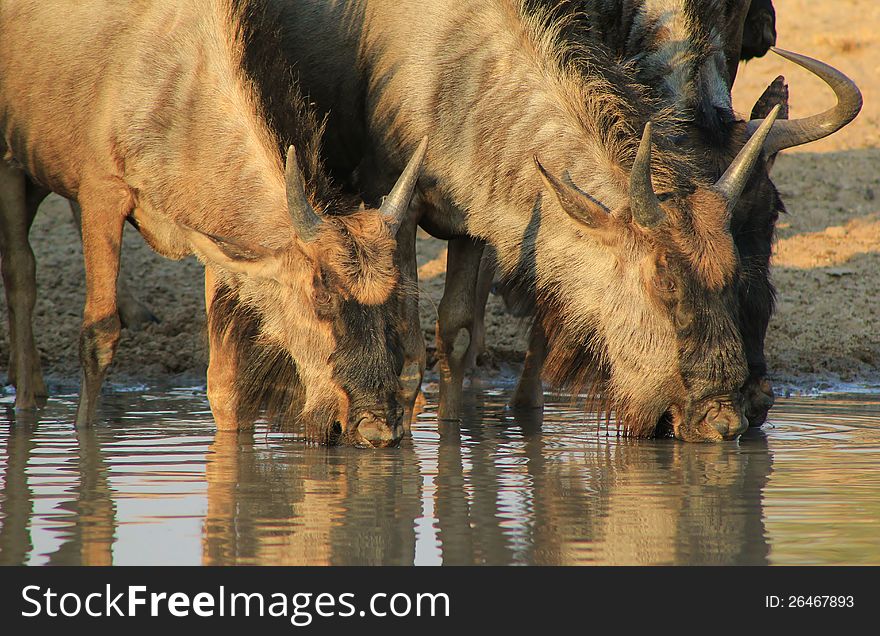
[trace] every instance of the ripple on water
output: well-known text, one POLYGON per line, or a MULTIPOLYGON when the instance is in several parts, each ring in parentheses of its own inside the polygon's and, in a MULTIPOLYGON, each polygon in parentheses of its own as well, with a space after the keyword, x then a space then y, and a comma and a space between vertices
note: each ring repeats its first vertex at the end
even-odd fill
POLYGON ((504 408, 509 391, 495 388, 468 402, 462 423, 437 422, 434 395, 401 448, 375 452, 310 446, 276 433, 215 434, 203 386, 156 393, 137 388, 105 395, 101 426, 74 432, 75 395, 54 397, 37 415, 13 417, 11 395, 0 397, 6 416, 0 431, 0 563, 171 564, 579 564, 752 563, 805 564, 880 563, 880 396, 869 394, 780 399, 764 429, 724 444, 686 444, 668 440, 619 439, 615 428, 577 410, 582 399, 549 397, 543 417, 515 414, 504 408))

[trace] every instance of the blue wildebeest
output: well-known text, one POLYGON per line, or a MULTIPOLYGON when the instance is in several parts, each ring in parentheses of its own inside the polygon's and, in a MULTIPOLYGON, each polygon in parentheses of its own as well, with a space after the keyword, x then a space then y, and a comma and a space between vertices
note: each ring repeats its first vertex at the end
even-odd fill
MULTIPOLYGON (((656 107, 672 113, 659 121, 673 124, 670 130, 660 130, 701 160, 696 165, 706 179, 716 179, 726 170, 752 132, 775 104, 782 109, 780 119, 788 118, 788 93, 782 77, 776 79, 753 108, 751 122, 739 121, 733 113, 729 86, 731 82, 725 75, 730 50, 739 51, 736 39, 731 46, 724 38, 739 36, 722 32, 720 25, 729 24, 731 19, 742 20, 749 3, 734 3, 734 16, 726 16, 730 3, 687 0, 644 0, 625 5, 612 1, 555 3, 533 0, 533 6, 549 5, 564 26, 567 37, 579 43, 600 48, 636 73, 640 84, 649 91, 656 107)), ((787 52, 776 51, 822 78, 834 91, 839 103, 834 108, 806 120, 776 123, 762 154, 750 176, 746 192, 731 212, 730 224, 740 261, 741 277, 738 287, 741 332, 749 367, 749 377, 742 390, 745 411, 751 425, 762 425, 774 400, 764 355, 764 339, 773 307, 774 290, 769 279, 769 263, 776 219, 785 208, 768 174, 779 150, 824 138, 850 122, 858 114, 862 101, 857 87, 841 73, 815 60, 787 52)), ((524 372, 513 400, 518 406, 541 406, 542 395, 540 375, 543 343, 538 324, 531 338, 524 372)), ((508 304, 521 313, 528 310, 529 299, 510 300, 508 291, 508 304)), ((484 263, 480 302, 486 297, 489 267, 484 263)))
POLYGON ((414 156, 379 211, 360 209, 332 185, 319 159, 321 124, 298 91, 291 68, 278 53, 278 22, 262 0, 121 2, 111 1, 45 3, 34 0, 9 0, 0 5, 0 150, 7 160, 0 165, 0 220, 3 273, 9 305, 17 408, 32 407, 42 382, 29 321, 34 301, 34 260, 26 237, 37 206, 34 183, 80 203, 87 293, 80 342, 82 381, 76 424, 87 425, 94 420, 97 398, 120 335, 116 291, 121 233, 126 220, 135 226, 155 251, 174 260, 195 253, 205 264, 209 341, 208 396, 219 429, 250 428, 261 407, 300 423, 311 439, 376 447, 397 444, 403 433, 404 403, 399 375, 406 362, 402 330, 409 291, 396 263, 396 232, 404 222, 427 141, 413 145, 414 156))
POLYGON ((353 175, 351 183, 370 199, 393 171, 424 134, 432 138, 417 196, 422 228, 449 241, 446 287, 439 308, 437 339, 441 418, 457 418, 482 240, 494 247, 502 277, 518 282, 534 294, 540 321, 554 327, 547 335, 548 372, 551 379, 574 388, 596 385, 629 434, 648 437, 667 424, 682 440, 732 439, 746 427, 739 392, 749 373, 738 321, 737 283, 740 268, 727 220, 773 126, 774 112, 750 138, 718 181, 702 178, 693 157, 665 136, 651 140, 651 123, 665 130, 676 126, 665 110, 653 108, 655 99, 624 67, 586 47, 566 42, 561 26, 528 11, 516 0, 495 0, 473 3, 364 0, 345 2, 274 0, 286 10, 285 51, 300 64, 301 82, 321 111, 328 113, 327 163, 337 175, 353 175))

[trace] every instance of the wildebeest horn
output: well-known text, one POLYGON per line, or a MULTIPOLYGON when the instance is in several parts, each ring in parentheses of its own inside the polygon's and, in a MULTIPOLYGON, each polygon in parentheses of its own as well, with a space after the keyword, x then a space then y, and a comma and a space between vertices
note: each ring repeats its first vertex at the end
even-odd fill
POLYGON ((417 149, 410 159, 408 163, 391 192, 382 203, 380 211, 386 218, 393 233, 398 229, 406 216, 413 194, 421 172, 421 167, 427 151, 428 139, 426 135, 421 141, 417 149))
POLYGON ((653 189, 651 178, 651 147, 652 125, 649 121, 645 127, 630 176, 630 199, 633 218, 636 223, 643 227, 648 228, 654 227, 665 218, 665 214, 653 189))
POLYGON ((769 114, 739 152, 723 175, 715 184, 715 188, 726 199, 729 211, 734 208, 762 151, 762 147, 775 122, 780 110, 780 105, 776 104, 772 109, 769 114))
MULTIPOLYGON (((837 105, 823 112, 806 118, 790 120, 779 120, 773 127, 765 142, 765 151, 768 157, 782 150, 821 139, 834 133, 853 120, 862 108, 862 96, 856 84, 840 71, 820 61, 795 53, 772 47, 773 52, 801 66, 816 75, 832 88, 837 99, 837 105)), ((762 120, 753 120, 748 123, 750 132, 757 130, 762 120)))
POLYGON ((758 128, 742 148, 715 184, 715 188, 727 201, 727 210, 733 210, 748 181, 753 168, 761 155, 762 148, 779 113, 780 105, 776 104, 758 128))
POLYGON ((305 185, 302 174, 298 166, 295 148, 291 145, 288 149, 286 158, 285 175, 288 209, 295 230, 299 239, 304 242, 311 242, 317 237, 319 228, 323 221, 310 204, 305 191, 305 185))

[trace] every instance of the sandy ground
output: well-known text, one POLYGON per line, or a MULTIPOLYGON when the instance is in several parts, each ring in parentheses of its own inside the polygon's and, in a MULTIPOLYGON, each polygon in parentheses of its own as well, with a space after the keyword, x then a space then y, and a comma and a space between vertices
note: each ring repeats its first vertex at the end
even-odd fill
MULTIPOLYGON (((771 323, 767 346, 768 361, 774 377, 801 385, 822 380, 853 382, 877 382, 880 370, 880 214, 879 138, 880 92, 876 81, 880 60, 880 5, 872 0, 776 0, 778 46, 825 60, 853 78, 863 91, 864 107, 858 118, 844 130, 824 140, 781 154, 772 174, 790 213, 780 220, 772 274, 778 290, 778 310, 771 323)), ((817 112, 834 104, 832 94, 820 81, 773 54, 741 66, 734 92, 734 107, 746 114, 767 83, 782 73, 790 85, 791 117, 798 117, 817 112)))
MULTIPOLYGON (((838 382, 877 382, 880 378, 880 315, 877 299, 880 288, 880 148, 880 98, 875 80, 880 62, 880 4, 870 0, 776 0, 780 46, 826 60, 851 76, 861 86, 866 103, 860 117, 843 131, 826 140, 782 154, 772 174, 790 213, 780 221, 772 275, 778 290, 778 308, 768 335, 767 350, 772 376, 782 383, 805 387, 838 382)), ((173 263, 151 252, 132 228, 126 228, 123 272, 133 290, 163 321, 136 333, 125 331, 109 379, 114 383, 203 382, 206 359, 201 265, 193 259, 173 263)), ((31 234, 38 265, 39 293, 34 326, 44 369, 52 385, 75 385, 78 375, 76 343, 84 295, 82 253, 66 202, 53 195, 44 203, 31 234)), ((833 105, 832 93, 809 74, 771 54, 741 67, 733 97, 736 108, 746 115, 763 88, 779 73, 789 81, 792 118, 813 113, 833 105)), ((488 353, 485 372, 507 369, 507 363, 521 359, 527 325, 504 314, 500 301, 492 296, 487 317, 488 353)), ((422 299, 422 325, 432 351, 435 308, 442 294, 445 246, 423 235, 419 240, 422 299)), ((0 363, 4 368, 9 352, 6 329, 0 333, 0 363)), ((6 305, 0 302, 0 315, 6 324, 6 305)))

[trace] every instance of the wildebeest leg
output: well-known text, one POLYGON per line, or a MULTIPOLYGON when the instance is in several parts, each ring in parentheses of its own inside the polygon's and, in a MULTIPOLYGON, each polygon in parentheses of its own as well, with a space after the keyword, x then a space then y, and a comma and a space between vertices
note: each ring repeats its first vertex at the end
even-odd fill
POLYGON ((452 239, 448 243, 448 257, 444 293, 438 309, 438 318, 436 330, 436 345, 438 361, 440 398, 438 413, 439 419, 458 419, 460 415, 462 388, 465 365, 465 354, 471 340, 477 279, 484 243, 476 239, 465 237, 452 239))
POLYGON ((743 393, 745 402, 744 413, 748 420, 750 427, 758 427, 764 424, 770 410, 775 402, 775 395, 770 381, 762 374, 752 374, 743 387, 743 393))
MULTIPOLYGON (((404 307, 401 313, 402 327, 401 334, 404 362, 400 377, 402 394, 400 402, 405 410, 403 424, 406 435, 410 435, 412 422, 426 365, 426 353, 424 335, 420 325, 418 288, 415 284, 412 289, 405 290, 403 299, 404 307)), ((415 250, 417 226, 417 219, 412 216, 403 222, 397 233, 397 247, 395 259, 402 277, 415 283, 418 279, 418 269, 415 250)))
POLYGON ((525 359, 523 370, 511 401, 511 406, 515 408, 525 408, 538 409, 543 408, 544 403, 543 396, 543 385, 541 376, 546 352, 546 337, 542 326, 539 320, 535 319, 532 324, 528 348, 525 359))
POLYGON ((76 422, 77 427, 93 424, 102 383, 115 352, 119 340, 121 327, 118 313, 116 291, 123 225, 134 206, 133 198, 125 185, 107 180, 96 182, 85 180, 81 185, 78 198, 82 211, 82 231, 86 284, 86 296, 80 340, 80 356, 82 379, 76 422))
POLYGON ((738 70, 744 27, 750 2, 746 0, 729 7, 724 28, 724 35, 723 39, 728 70, 728 88, 733 86, 738 70))
POLYGON ((208 319, 209 361, 207 373, 207 395, 218 431, 234 431, 252 429, 255 422, 242 420, 240 416, 239 401, 235 385, 237 366, 237 358, 234 346, 229 340, 228 334, 212 321, 212 304, 217 288, 217 282, 214 274, 210 268, 205 268, 205 302, 208 319))
MULTIPOLYGON (((771 383, 766 379, 767 367, 764 352, 765 336, 773 309, 775 292, 769 278, 770 258, 778 212, 774 211, 768 215, 750 215, 746 220, 744 226, 735 228, 734 237, 742 266, 743 280, 747 283, 739 288, 741 314, 740 321, 744 347, 749 367, 749 376, 742 390, 744 405, 743 409, 751 427, 759 426, 764 423, 775 399, 771 383)), ((771 83, 754 105, 750 119, 765 118, 776 105, 780 106, 779 119, 787 119, 789 114, 788 88, 781 75, 771 83)), ((768 171, 772 168, 776 154, 766 158, 766 167, 768 171)), ((772 12, 772 5, 766 0, 763 6, 769 5, 772 12)))
POLYGON ((40 202, 45 195, 45 191, 29 186, 24 173, 4 162, 0 162, 0 254, 2 258, 2 273, 9 312, 10 357, 9 366, 9 380, 16 388, 15 408, 20 409, 34 409, 38 397, 45 397, 47 393, 41 372, 39 354, 33 341, 32 316, 36 300, 36 267, 34 255, 28 240, 29 231, 40 202))
MULTIPOLYGON (((119 275, 117 283, 117 301, 119 314, 122 326, 132 331, 138 331, 151 323, 159 323, 158 319, 144 304, 140 302, 128 288, 122 275, 119 275)), ((69 201, 74 223, 81 237, 82 236, 81 219, 81 209, 74 200, 69 201)))
POLYGON ((485 338, 485 321, 486 307, 494 280, 495 272, 495 264, 494 255, 491 250, 485 249, 480 264, 475 293, 474 317, 471 332, 471 339, 465 355, 464 371, 475 368, 480 357, 485 354, 486 349, 485 338))

